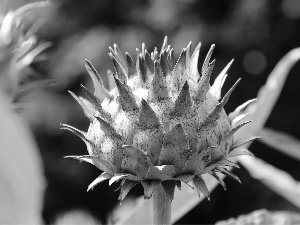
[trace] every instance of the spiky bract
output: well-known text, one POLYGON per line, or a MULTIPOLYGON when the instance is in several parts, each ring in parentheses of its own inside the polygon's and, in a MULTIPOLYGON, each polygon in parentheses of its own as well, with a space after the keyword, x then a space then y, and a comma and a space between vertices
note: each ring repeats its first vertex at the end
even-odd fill
POLYGON ((149 199, 157 186, 162 184, 169 202, 173 200, 175 186, 180 187, 181 182, 194 186, 197 192, 209 196, 209 192, 202 175, 208 173, 217 179, 224 187, 224 183, 219 177, 217 173, 225 174, 239 181, 240 180, 225 167, 238 166, 228 159, 233 156, 250 153, 244 150, 238 149, 239 146, 254 139, 234 140, 233 135, 237 130, 249 122, 241 123, 236 119, 246 104, 239 108, 228 117, 224 110, 224 106, 239 80, 233 86, 220 101, 221 88, 227 75, 226 73, 232 62, 227 65, 214 82, 212 87, 209 83, 215 60, 209 62, 215 45, 212 45, 203 64, 200 77, 197 67, 200 48, 200 42, 191 55, 191 43, 183 49, 177 62, 175 63, 173 51, 166 38, 160 53, 155 49, 150 55, 143 43, 141 51, 137 49, 136 64, 128 53, 123 56, 117 45, 110 49, 109 55, 117 73, 108 72, 108 76, 112 76, 116 87, 110 91, 105 89, 101 78, 90 62, 86 60, 86 67, 93 81, 95 89, 94 95, 83 87, 90 101, 72 94, 82 107, 86 115, 91 121, 87 134, 67 125, 62 126, 77 135, 86 143, 89 155, 71 157, 91 163, 104 172, 90 185, 88 189, 105 180, 109 179, 109 185, 122 179, 119 199, 122 201, 132 187, 141 182, 144 188, 144 198, 149 199), (238 125, 233 126, 233 122, 238 125))

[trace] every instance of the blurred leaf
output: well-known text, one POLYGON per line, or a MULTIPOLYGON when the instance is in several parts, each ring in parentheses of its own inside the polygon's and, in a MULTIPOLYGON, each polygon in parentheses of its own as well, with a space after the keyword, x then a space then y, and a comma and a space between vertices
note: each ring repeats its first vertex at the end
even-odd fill
POLYGON ((286 211, 276 211, 274 212, 268 211, 264 209, 260 209, 252 212, 248 214, 239 216, 235 219, 231 218, 225 221, 220 221, 215 224, 218 225, 234 225, 247 224, 264 225, 268 224, 285 225, 296 225, 300 223, 300 214, 298 213, 286 211))
POLYGON ((82 210, 76 209, 78 210, 74 210, 60 214, 56 219, 54 223, 56 225, 65 225, 69 224, 76 225, 101 225, 102 223, 92 216, 89 212, 82 210))
POLYGON ((41 214, 43 198, 44 181, 43 170, 40 155, 29 129, 12 109, 13 108, 1 91, 0 93, 0 118, 1 130, 0 141, 1 145, 0 158, 0 224, 41 224, 41 214))
POLYGON ((258 94, 257 101, 250 105, 244 112, 250 114, 247 118, 247 120, 253 120, 253 122, 241 130, 236 134, 236 138, 239 139, 255 135, 258 135, 258 133, 263 127, 272 111, 275 104, 282 90, 290 70, 300 58, 300 48, 295 48, 286 54, 277 64, 269 76, 265 85, 261 87, 258 94))
POLYGON ((258 158, 250 157, 239 157, 239 161, 248 171, 252 177, 260 181, 272 190, 299 208, 300 208, 300 192, 299 185, 300 187, 300 182, 296 181, 293 177, 284 171, 280 170, 258 158))
POLYGON ((292 158, 300 160, 300 141, 289 135, 285 133, 277 131, 270 129, 264 128, 258 133, 262 138, 259 140, 263 143, 283 153, 292 157, 292 158))

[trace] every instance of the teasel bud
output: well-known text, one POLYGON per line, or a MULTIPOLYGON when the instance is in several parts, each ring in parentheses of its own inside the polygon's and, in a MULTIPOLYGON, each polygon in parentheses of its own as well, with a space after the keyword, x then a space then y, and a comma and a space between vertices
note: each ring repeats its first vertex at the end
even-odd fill
POLYGON ((156 187, 163 187, 167 201, 171 203, 174 197, 175 187, 181 188, 181 182, 188 184, 196 190, 198 194, 202 193, 209 199, 209 192, 202 175, 208 173, 217 179, 225 188, 225 184, 219 177, 219 173, 226 175, 240 182, 239 178, 230 171, 227 167, 239 167, 229 158, 240 155, 251 155, 248 151, 238 147, 257 138, 251 137, 240 140, 234 140, 234 133, 251 121, 239 123, 242 118, 240 115, 243 110, 252 100, 245 103, 228 116, 224 110, 224 106, 241 79, 239 79, 221 99, 221 88, 227 76, 227 72, 233 61, 229 62, 211 86, 210 79, 215 63, 211 58, 215 46, 212 45, 205 59, 200 73, 197 67, 201 43, 198 44, 191 55, 191 43, 182 50, 179 58, 175 64, 173 49, 169 44, 166 36, 160 52, 155 48, 154 52, 148 53, 144 43, 141 51, 137 49, 137 56, 135 61, 127 52, 124 57, 117 45, 111 46, 109 55, 115 68, 115 73, 108 72, 109 80, 114 80, 116 87, 109 91, 104 87, 101 77, 90 62, 86 59, 86 68, 92 79, 95 89, 94 94, 81 85, 88 98, 77 97, 74 93, 70 93, 80 105, 90 121, 89 130, 85 132, 68 125, 62 124, 62 129, 66 129, 78 136, 86 143, 88 155, 74 156, 68 156, 94 165, 103 172, 89 185, 88 190, 92 189, 102 181, 109 180, 109 185, 121 180, 119 200, 123 200, 132 187, 140 183, 144 186, 144 199, 150 199, 156 187))

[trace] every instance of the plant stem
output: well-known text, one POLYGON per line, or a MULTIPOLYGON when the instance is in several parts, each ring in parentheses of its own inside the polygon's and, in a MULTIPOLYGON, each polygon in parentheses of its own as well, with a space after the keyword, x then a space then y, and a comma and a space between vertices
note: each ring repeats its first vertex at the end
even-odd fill
POLYGON ((153 197, 153 225, 170 225, 171 223, 171 203, 170 205, 167 201, 163 187, 160 185, 154 190, 153 197))

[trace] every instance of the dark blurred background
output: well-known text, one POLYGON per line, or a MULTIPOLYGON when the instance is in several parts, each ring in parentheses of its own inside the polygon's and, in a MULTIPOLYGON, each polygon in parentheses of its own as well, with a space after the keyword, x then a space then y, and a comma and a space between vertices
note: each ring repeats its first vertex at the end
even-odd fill
MULTIPOLYGON (((300 1, 296 0, 197 0, 114 0, 52 0, 52 6, 37 13, 43 24, 36 34, 38 39, 52 42, 52 47, 47 50, 48 59, 33 66, 42 73, 44 77, 56 80, 56 86, 25 96, 23 101, 31 104, 22 113, 32 128, 42 156, 47 182, 43 210, 43 218, 46 223, 52 223, 57 215, 73 209, 87 210, 94 216, 105 223, 110 212, 117 204, 118 193, 105 182, 101 183, 92 191, 86 192, 87 186, 100 174, 96 167, 69 159, 63 159, 67 155, 81 155, 87 153, 84 143, 74 135, 60 129, 60 123, 65 123, 87 131, 89 122, 77 104, 66 91, 70 90, 81 96, 80 82, 92 89, 91 81, 84 67, 84 58, 89 59, 102 76, 107 86, 106 70, 113 68, 108 56, 108 46, 117 43, 123 52, 128 52, 134 57, 136 47, 140 48, 143 41, 151 52, 155 46, 161 47, 164 36, 168 35, 170 44, 174 47, 176 58, 182 49, 192 40, 194 48, 201 40, 200 63, 202 63, 211 44, 217 44, 212 58, 218 59, 212 76, 212 81, 231 59, 235 60, 223 89, 223 93, 241 76, 242 81, 226 106, 226 112, 232 111, 239 105, 249 99, 255 98, 259 89, 264 83, 277 62, 290 50, 300 46, 300 1)), ((190 224, 203 223, 211 223, 259 209, 300 211, 296 207, 277 195, 260 183, 251 178, 245 168, 234 171, 242 180, 242 185, 227 178, 227 192, 218 187, 212 194, 210 203, 206 199, 177 223, 181 224, 190 224)), ((268 121, 266 126, 285 132, 300 139, 299 75, 300 67, 298 63, 290 73, 283 91, 268 121)), ((281 154, 256 141, 251 147, 254 154, 279 168, 288 172, 295 178, 300 180, 299 167, 297 161, 281 154)), ((31 1, 15 0, 6 2, 6 9, 14 9, 31 1)), ((130 192, 133 197, 142 195, 141 186, 137 186, 130 192)))

